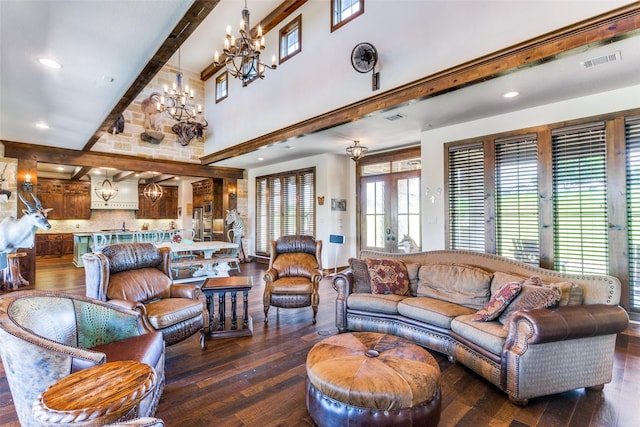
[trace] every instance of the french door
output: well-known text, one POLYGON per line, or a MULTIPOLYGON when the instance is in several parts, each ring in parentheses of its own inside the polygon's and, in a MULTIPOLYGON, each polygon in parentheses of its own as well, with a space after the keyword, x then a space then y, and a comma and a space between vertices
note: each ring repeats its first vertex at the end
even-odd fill
POLYGON ((421 246, 420 183, 420 169, 402 172, 371 176, 361 176, 360 181, 360 248, 388 252, 406 252, 419 250, 421 246))

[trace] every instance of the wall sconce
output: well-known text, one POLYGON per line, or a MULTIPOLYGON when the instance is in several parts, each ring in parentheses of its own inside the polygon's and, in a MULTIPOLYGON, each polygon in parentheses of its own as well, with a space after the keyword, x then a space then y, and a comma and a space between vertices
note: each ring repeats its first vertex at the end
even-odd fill
POLYGON ((236 188, 232 186, 230 186, 228 190, 228 193, 231 200, 235 200, 236 198, 236 188))
MULTIPOLYGON (((438 187, 435 192, 435 194, 432 193, 430 197, 429 197, 432 204, 435 204, 436 198, 436 196, 441 196, 443 192, 442 188, 438 187)), ((431 192, 429 188, 426 188, 425 193, 428 197, 431 192)))
POLYGON ((22 185, 22 190, 25 192, 31 192, 33 188, 33 183, 32 185, 30 174, 26 174, 24 183, 22 185))

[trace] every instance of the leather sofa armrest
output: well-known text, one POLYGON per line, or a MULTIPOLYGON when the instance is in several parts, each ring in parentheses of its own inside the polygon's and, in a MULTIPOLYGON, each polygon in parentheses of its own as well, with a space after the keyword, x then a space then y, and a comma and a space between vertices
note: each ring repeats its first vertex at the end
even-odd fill
POLYGON ((267 285, 273 282, 279 278, 278 271, 273 268, 268 269, 264 274, 264 278, 266 285, 267 285))
POLYGON ((139 302, 131 300, 113 299, 109 299, 107 303, 131 310, 136 311, 143 315, 146 315, 146 310, 143 304, 139 302))
POLYGON ((336 292, 338 292, 339 297, 341 296, 345 298, 351 293, 351 289, 353 288, 354 280, 353 272, 349 269, 345 269, 339 273, 335 274, 332 279, 332 286, 336 292))
POLYGON ((322 270, 318 269, 315 269, 312 274, 311 279, 312 283, 317 286, 322 278, 323 277, 323 273, 322 270))
POLYGON ((561 307, 554 309, 541 309, 517 311, 514 315, 507 344, 519 330, 518 323, 527 322, 530 335, 526 341, 530 344, 536 344, 605 335, 614 334, 624 331, 628 327, 629 319, 625 310, 620 307, 602 304, 592 304, 579 306, 561 307))
POLYGON ((197 285, 183 284, 172 284, 170 290, 170 294, 172 298, 185 298, 193 300, 198 300, 201 293, 200 289, 197 285))

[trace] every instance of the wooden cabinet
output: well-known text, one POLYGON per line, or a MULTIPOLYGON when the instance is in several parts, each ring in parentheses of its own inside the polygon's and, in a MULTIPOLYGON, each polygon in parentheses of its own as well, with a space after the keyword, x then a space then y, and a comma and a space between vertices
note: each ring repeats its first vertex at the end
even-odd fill
POLYGON ((200 207, 204 206, 206 202, 213 202, 213 179, 210 178, 192 183, 193 207, 200 207))
POLYGON ((88 182, 57 180, 43 178, 38 181, 38 192, 37 196, 44 208, 52 208, 48 215, 49 219, 91 219, 91 184, 88 182))
POLYGON ((139 219, 177 219, 178 197, 178 188, 174 186, 162 186, 163 192, 163 196, 154 205, 142 194, 146 185, 139 185, 138 189, 139 197, 139 207, 136 213, 135 217, 139 219))
POLYGON ((38 256, 51 255, 59 256, 73 254, 74 249, 73 234, 69 233, 48 233, 46 234, 36 234, 35 239, 36 253, 38 256))

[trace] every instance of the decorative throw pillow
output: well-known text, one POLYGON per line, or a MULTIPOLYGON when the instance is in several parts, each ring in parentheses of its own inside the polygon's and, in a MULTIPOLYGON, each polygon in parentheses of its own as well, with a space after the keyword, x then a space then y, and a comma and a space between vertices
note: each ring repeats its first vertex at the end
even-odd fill
POLYGON ((353 274, 354 278, 354 288, 353 292, 358 293, 371 293, 371 287, 369 274, 367 264, 365 260, 361 260, 356 258, 351 258, 347 261, 349 261, 350 268, 353 274))
POLYGON ((410 290, 409 286, 410 282, 407 268, 403 261, 389 259, 366 259, 371 286, 371 292, 375 294, 392 294, 406 296, 410 296, 410 290))
POLYGON ((500 315, 499 320, 503 325, 507 325, 514 312, 518 310, 528 309, 549 308, 557 306, 561 296, 560 289, 551 287, 532 285, 523 283, 521 291, 517 296, 500 315))
POLYGON ((514 300, 522 289, 522 282, 509 282, 499 289, 491 298, 487 305, 478 311, 476 313, 473 317, 472 321, 481 321, 485 322, 493 320, 499 317, 502 312, 506 309, 510 302, 514 300))
POLYGON ((561 298, 558 304, 560 306, 577 306, 582 305, 583 301, 583 297, 584 291, 582 287, 571 282, 554 282, 550 283, 545 283, 544 286, 546 286, 558 288, 561 292, 561 298))

